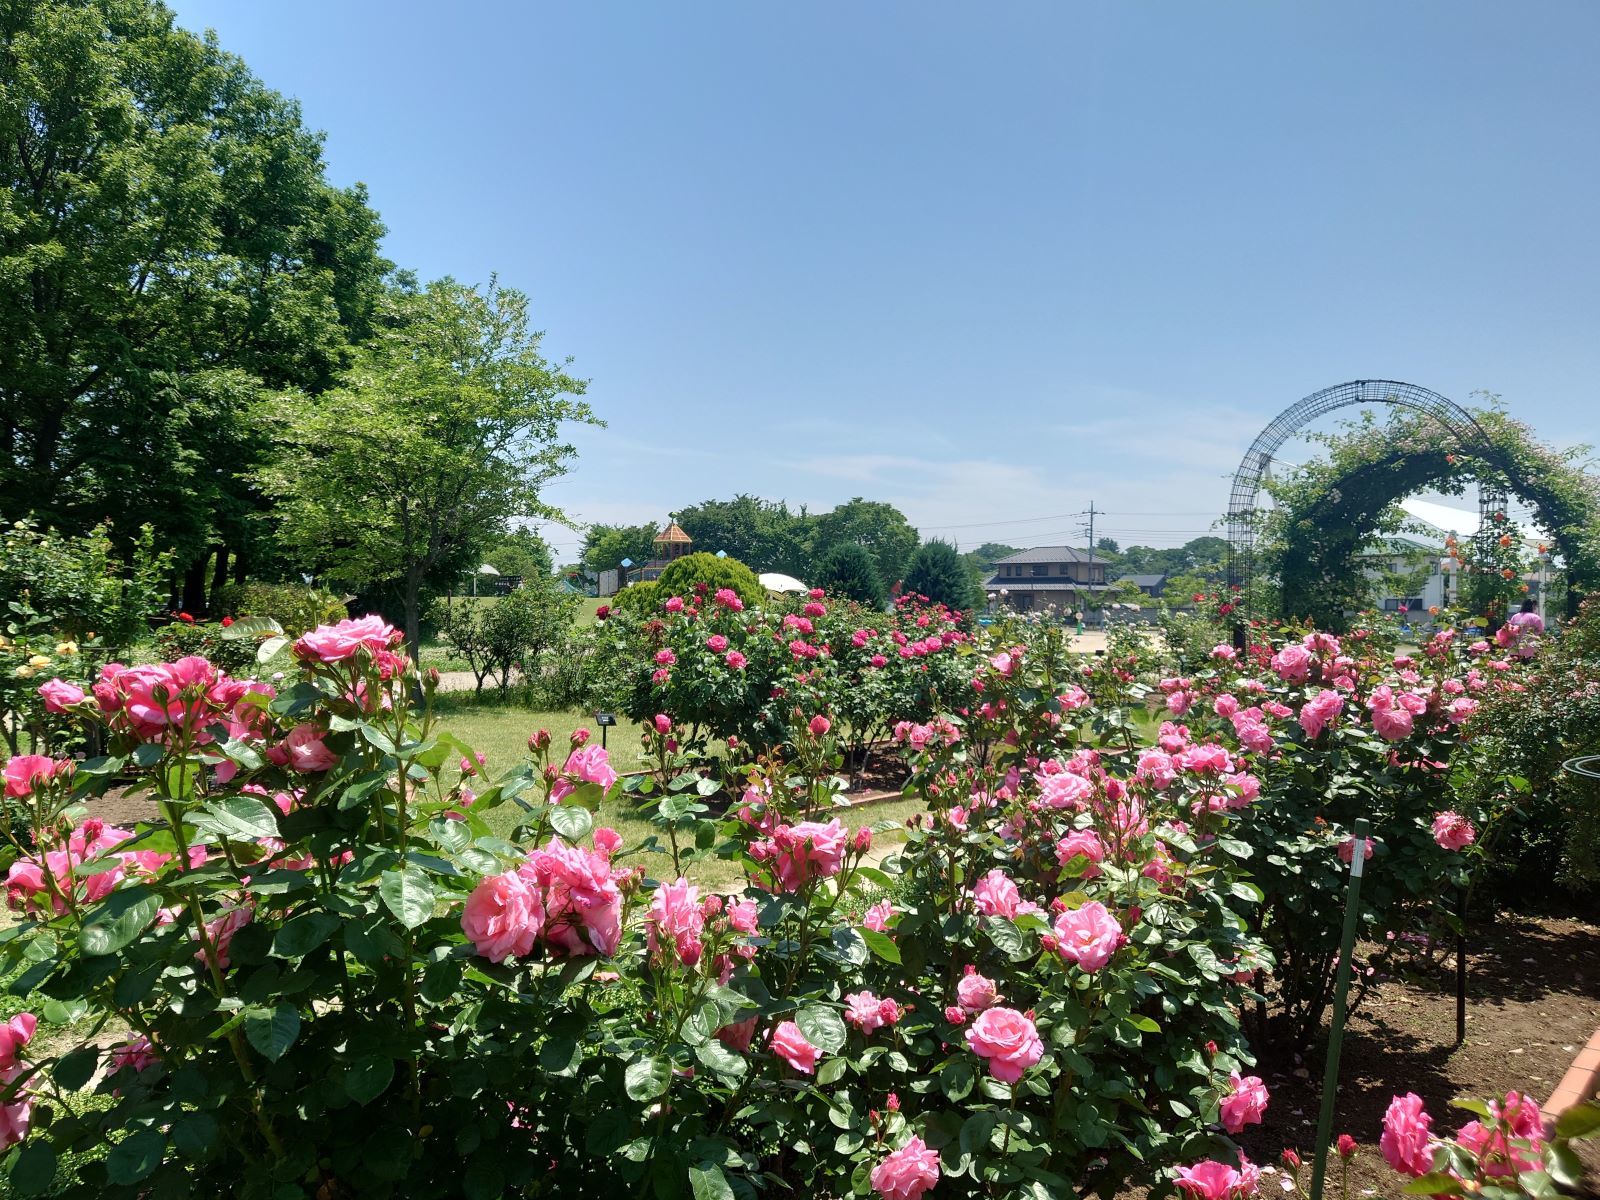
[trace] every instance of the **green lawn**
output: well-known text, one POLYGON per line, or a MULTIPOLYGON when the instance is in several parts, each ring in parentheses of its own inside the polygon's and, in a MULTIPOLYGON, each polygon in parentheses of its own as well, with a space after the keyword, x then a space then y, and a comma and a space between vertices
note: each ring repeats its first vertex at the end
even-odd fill
MULTIPOLYGON (((504 705, 471 702, 466 696, 453 695, 437 698, 435 708, 443 718, 445 729, 487 757, 487 776, 492 780, 526 758, 528 737, 540 728, 549 730, 554 748, 565 748, 574 729, 589 728, 598 742, 600 734, 590 714, 575 712, 537 712, 504 705)), ((615 829, 623 836, 625 846, 637 846, 656 831, 645 813, 640 812, 625 796, 606 802, 596 820, 615 829)), ((902 826, 907 817, 922 810, 920 802, 900 799, 839 811, 846 824, 853 829, 887 820, 902 826)), ((624 719, 606 734, 612 764, 623 773, 643 766, 639 726, 624 719)), ((731 864, 712 859, 697 864, 693 873, 696 881, 715 888, 737 884, 739 871, 731 864)), ((494 811, 489 818, 499 833, 508 834, 524 815, 515 805, 506 805, 494 811)), ((636 860, 652 877, 671 871, 667 855, 648 855, 636 860)), ((879 836, 879 845, 903 840, 903 833, 889 831, 879 836)))

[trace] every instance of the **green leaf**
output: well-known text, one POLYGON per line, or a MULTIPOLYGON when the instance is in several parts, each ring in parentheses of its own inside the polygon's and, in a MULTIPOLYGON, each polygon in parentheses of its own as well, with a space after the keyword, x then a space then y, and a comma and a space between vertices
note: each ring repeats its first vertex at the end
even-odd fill
POLYGON ((107 1177, 115 1184, 134 1184, 150 1175, 162 1161, 166 1146, 166 1139, 160 1131, 146 1128, 138 1130, 112 1148, 106 1160, 107 1177))
POLYGON ((800 1010, 796 1016, 796 1023, 809 1043, 828 1053, 836 1053, 844 1046, 847 1035, 846 1027, 839 1013, 833 1009, 819 1005, 811 1005, 800 1010))
POLYGON ((55 1152, 42 1137, 37 1137, 24 1146, 9 1172, 9 1180, 16 1194, 23 1197, 43 1194, 53 1184, 57 1168, 57 1157, 55 1152))
POLYGON ((1434 1172, 1414 1179, 1401 1188, 1401 1193, 1408 1195, 1416 1194, 1427 1195, 1460 1195, 1464 1193, 1462 1182, 1456 1177, 1444 1172, 1434 1172))
POLYGON ((959 1059, 938 1073, 939 1086, 944 1095, 953 1102, 965 1099, 972 1091, 976 1078, 974 1067, 971 1063, 959 1059))
POLYGON ((1545 1148, 1544 1158, 1545 1166, 1551 1178, 1564 1187, 1576 1190, 1581 1183, 1584 1173, 1584 1166, 1577 1154, 1569 1145, 1553 1144, 1545 1148))
POLYGON ((257 662, 265 663, 272 659, 276 654, 288 644, 288 638, 280 636, 266 638, 260 645, 257 652, 257 662))
POLYGON ((132 754, 132 758, 136 766, 148 769, 160 762, 166 751, 161 744, 152 742, 143 742, 135 748, 132 754))
POLYGON ((223 630, 220 636, 225 641, 253 639, 265 634, 282 635, 284 631, 281 625, 273 618, 262 616, 249 616, 236 619, 231 626, 223 630))
POLYGON ((237 795, 207 803, 192 818, 196 829, 220 837, 237 841, 252 841, 279 836, 277 812, 257 797, 246 795, 237 795))
POLYGON ((327 913, 312 912, 290 919, 275 935, 273 943, 273 955, 282 958, 297 958, 302 957, 323 943, 342 923, 339 918, 327 913))
POLYGON ((370 1055, 356 1059, 347 1070, 344 1082, 346 1094, 358 1104, 366 1105, 385 1091, 393 1079, 394 1071, 394 1061, 387 1056, 370 1055))
POLYGON ((695 1054, 701 1063, 719 1075, 728 1078, 741 1078, 748 1069, 748 1063, 744 1057, 714 1038, 694 1048, 695 1054))
POLYGON ((629 1064, 625 1072, 625 1091, 629 1097, 642 1103, 655 1099, 667 1091, 670 1081, 670 1067, 665 1061, 650 1057, 644 1057, 629 1064))
POLYGON ((260 1053, 271 1061, 278 1061, 298 1037, 301 1022, 298 1010, 293 1004, 281 1003, 268 1013, 264 1012, 246 1017, 245 1030, 247 1039, 260 1053))
POLYGON ((817 1067, 816 1080, 819 1087, 828 1086, 838 1081, 844 1074, 848 1064, 846 1058, 834 1056, 829 1058, 817 1067))
POLYGON ((86 1046, 75 1050, 58 1059, 50 1071, 58 1086, 67 1091, 75 1091, 81 1089, 93 1075, 99 1061, 99 1052, 94 1046, 86 1046))
POLYGON ((569 843, 576 844, 589 835, 594 825, 593 816, 586 808, 558 804, 550 807, 548 813, 550 824, 557 834, 569 843))
POLYGON ((432 918, 436 901, 434 886, 428 875, 416 866, 407 865, 384 873, 379 885, 379 894, 384 904, 407 929, 417 928, 432 918))
POLYGON ((92 957, 116 953, 133 941, 153 922, 160 907, 160 896, 144 886, 137 886, 116 890, 90 914, 80 936, 80 945, 85 954, 92 957))
POLYGON ((901 964, 902 958, 899 947, 886 933, 863 928, 859 932, 871 952, 879 958, 893 964, 901 964))
POLYGON ((614 1106, 602 1110, 588 1125, 585 1135, 584 1149, 592 1157, 607 1158, 631 1139, 633 1119, 623 1106, 614 1106))
POLYGON ((734 1191, 720 1167, 712 1163, 703 1163, 690 1166, 688 1171, 691 1189, 694 1200, 734 1200, 734 1191))
POLYGON ((1555 1122, 1554 1131, 1556 1137, 1566 1139, 1579 1139, 1589 1137, 1600 1131, 1600 1101, 1590 1101, 1573 1106, 1562 1112, 1555 1122))
POLYGON ((185 1156, 192 1159, 202 1158, 208 1153, 216 1138, 219 1124, 211 1114, 203 1112, 187 1112, 173 1121, 171 1129, 174 1146, 185 1156))

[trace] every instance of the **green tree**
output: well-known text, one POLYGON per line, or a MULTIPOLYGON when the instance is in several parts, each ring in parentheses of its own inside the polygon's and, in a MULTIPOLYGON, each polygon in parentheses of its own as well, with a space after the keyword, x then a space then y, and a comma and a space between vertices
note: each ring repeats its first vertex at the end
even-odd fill
POLYGON ((555 579, 547 574, 529 576, 522 586, 499 598, 464 598, 437 604, 433 614, 443 637, 467 660, 476 680, 475 693, 481 693, 486 681, 494 679, 502 697, 509 690, 513 671, 520 670, 526 679, 537 679, 542 654, 563 644, 577 612, 578 598, 560 592, 555 579))
POLYGON ((842 542, 827 552, 818 564, 810 581, 815 586, 823 588, 829 595, 851 599, 868 606, 881 609, 887 603, 887 589, 877 569, 872 556, 865 547, 853 542, 842 542))
POLYGON ((879 578, 885 587, 902 579, 906 568, 920 541, 919 535, 899 510, 891 504, 857 497, 813 519, 812 558, 818 570, 833 548, 847 544, 859 545, 870 554, 879 578))
POLYGON ((924 595, 953 609, 968 611, 977 608, 979 591, 968 567, 952 544, 935 538, 922 545, 914 555, 903 583, 903 592, 924 595))
POLYGON ((533 529, 526 526, 518 526, 497 538, 486 548, 481 556, 484 562, 492 566, 504 576, 513 576, 528 580, 551 576, 554 570, 553 555, 549 544, 533 529))
POLYGON ((803 512, 792 513, 785 502, 770 502, 743 493, 728 501, 708 500, 680 511, 676 520, 693 540, 697 550, 713 553, 723 551, 759 572, 781 572, 803 577, 812 563, 806 547, 810 544, 812 519, 803 512))
POLYGON ((110 519, 118 544, 130 545, 142 524, 154 525, 158 544, 176 549, 178 567, 204 588, 204 563, 216 552, 224 578, 229 557, 256 542, 260 503, 247 478, 267 446, 248 416, 261 387, 324 389, 347 362, 351 341, 366 337, 388 264, 377 254, 382 228, 361 189, 337 190, 324 179, 320 136, 302 126, 298 105, 263 86, 237 57, 173 25, 173 13, 155 0, 19 0, 0 9, 0 355, 0 451, 12 468, 0 475, 0 512, 13 518, 30 512, 71 533, 110 519))
POLYGON ((1100 537, 1096 543, 1096 549, 1104 554, 1117 555, 1120 549, 1119 544, 1116 540, 1110 537, 1100 537))
POLYGON ((588 570, 597 575, 602 571, 617 569, 623 560, 627 559, 637 566, 654 558, 653 538, 661 531, 657 525, 647 523, 633 526, 600 524, 591 525, 586 532, 581 561, 588 570))
POLYGON ((580 397, 587 385, 540 356, 542 334, 529 330, 527 296, 493 283, 478 289, 445 278, 416 293, 395 293, 388 302, 384 330, 358 357, 337 388, 320 398, 290 393, 274 405, 271 418, 283 449, 259 475, 263 486, 276 499, 283 551, 310 569, 353 584, 397 580, 408 644, 415 654, 420 640, 421 597, 431 572, 471 561, 517 517, 562 518, 539 498, 542 485, 563 473, 576 451, 560 439, 564 422, 600 423, 580 397))

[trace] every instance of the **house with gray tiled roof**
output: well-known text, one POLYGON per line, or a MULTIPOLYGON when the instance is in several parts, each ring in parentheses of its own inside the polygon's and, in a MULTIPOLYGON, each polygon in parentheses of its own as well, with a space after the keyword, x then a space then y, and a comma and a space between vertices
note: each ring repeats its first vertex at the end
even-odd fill
POLYGON ((1108 590, 1105 562, 1073 547, 1033 547, 999 560, 994 565, 994 574, 985 582, 985 590, 994 602, 1018 611, 1040 611, 1049 609, 1064 612, 1082 609, 1096 595, 1108 590))

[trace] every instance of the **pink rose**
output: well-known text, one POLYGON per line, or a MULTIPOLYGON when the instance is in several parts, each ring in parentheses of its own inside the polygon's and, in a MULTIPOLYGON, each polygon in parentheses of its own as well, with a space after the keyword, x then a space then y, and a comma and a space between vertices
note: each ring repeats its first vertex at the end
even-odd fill
POLYGON ((337 765, 339 759, 323 742, 324 732, 318 725, 307 723, 294 727, 280 744, 279 751, 287 755, 287 764, 292 770, 303 773, 316 773, 328 770, 337 765))
POLYGON ((1085 879, 1095 879, 1102 873, 1099 864, 1105 859, 1105 847, 1098 835, 1093 830, 1075 830, 1058 841, 1055 852, 1057 860, 1064 868, 1078 858, 1088 859, 1088 865, 1078 873, 1085 879))
POLYGON ((743 610, 744 605, 738 594, 731 589, 724 588, 718 590, 713 597, 713 603, 735 612, 743 610))
POLYGON ((1437 845, 1448 851, 1459 851, 1476 840, 1476 830, 1470 821, 1453 811, 1446 810, 1437 814, 1432 823, 1432 832, 1437 845))
POLYGON ((1432 1169, 1431 1118, 1424 1110, 1424 1101, 1414 1093, 1393 1098, 1384 1116, 1384 1129, 1379 1142, 1380 1151, 1391 1167, 1402 1173, 1415 1176, 1427 1174, 1432 1169))
POLYGON ((12 798, 21 798, 32 794, 36 784, 47 784, 56 774, 59 768, 64 773, 71 768, 65 760, 58 766, 56 760, 44 755, 26 754, 13 756, 4 766, 5 796, 12 798))
POLYGON ((597 851, 609 858, 617 852, 623 846, 623 839, 617 831, 609 827, 599 827, 594 830, 593 837, 593 843, 597 851))
POLYGON ((1494 1121, 1487 1125, 1479 1120, 1470 1121, 1456 1134, 1455 1143, 1478 1156, 1483 1174, 1495 1178, 1515 1175, 1539 1168, 1544 1144, 1544 1126, 1537 1102, 1523 1094, 1512 1091, 1507 1093, 1504 1105, 1491 1101, 1488 1106, 1494 1121), (1509 1127, 1510 1139, 1498 1123, 1503 1122, 1509 1127), (1515 1145, 1511 1139, 1527 1142, 1527 1146, 1515 1145))
POLYGON ((541 895, 519 873, 509 873, 483 878, 467 900, 461 922, 464 933, 481 956, 498 963, 511 956, 524 957, 530 953, 540 934, 545 916, 541 895))
POLYGON ((814 1074, 820 1051, 806 1039, 794 1021, 784 1021, 777 1026, 771 1035, 770 1046, 775 1053, 797 1071, 809 1075, 814 1074))
POLYGON ((82 703, 86 697, 83 690, 58 678, 53 678, 37 689, 39 695, 43 698, 46 710, 51 713, 58 714, 63 713, 67 707, 82 703))
POLYGON ((564 766, 564 773, 603 788, 609 788, 617 782, 617 773, 610 765, 607 750, 597 745, 587 745, 571 752, 564 766))
POLYGON ((965 1011, 975 1013, 991 1008, 998 1004, 1000 997, 996 985, 993 980, 975 973, 968 973, 958 982, 956 991, 959 1005, 965 1011))
POLYGON ((24 1012, 13 1017, 0 1027, 0 1069, 8 1069, 16 1065, 20 1048, 32 1040, 37 1026, 37 1019, 33 1014, 24 1012))
POLYGON ((666 942, 672 944, 679 963, 691 967, 699 963, 703 950, 701 938, 706 917, 699 905, 699 888, 688 884, 686 878, 680 877, 675 883, 658 885, 646 916, 647 944, 653 953, 658 952, 666 942))
POLYGON ((678 596, 672 596, 666 600, 663 606, 665 611, 669 613, 677 613, 682 611, 684 607, 684 602, 682 598, 678 596))
POLYGON ((819 739, 827 734, 832 725, 828 718, 819 714, 812 717, 808 725, 809 730, 812 736, 819 739))
POLYGON ((1302 645, 1290 644, 1271 657, 1270 666, 1284 681, 1294 683, 1303 682, 1308 678, 1312 659, 1311 653, 1302 645))
POLYGON ((975 1017, 965 1036, 968 1044, 975 1054, 987 1060, 988 1071, 996 1078, 1010 1084, 1016 1083, 1025 1071, 1042 1059, 1044 1049, 1033 1021, 1018 1011, 1002 1007, 992 1007, 975 1017))
POLYGON ((707 639, 706 644, 707 648, 714 653, 721 654, 728 648, 728 640, 724 635, 718 634, 714 634, 707 639))
POLYGON ((363 646, 373 652, 391 647, 403 640, 403 635, 376 615, 369 615, 355 620, 347 619, 332 625, 321 626, 305 634, 294 643, 293 650, 302 659, 319 661, 326 664, 341 662, 353 658, 363 646))
POLYGON ((927 1147, 920 1137, 912 1136, 905 1146, 893 1152, 872 1170, 869 1177, 872 1188, 885 1200, 916 1200, 936 1185, 940 1176, 940 1161, 938 1152, 927 1147))
POLYGON ((1254 1194, 1256 1172, 1249 1176, 1227 1164, 1213 1160, 1206 1160, 1191 1166, 1179 1168, 1175 1184, 1179 1191, 1192 1200, 1235 1200, 1254 1194))
POLYGON ((998 868, 989 872, 979 880, 973 889, 973 896, 976 907, 981 914, 1014 919, 1019 912, 1032 910, 1021 899, 1017 884, 998 868))
POLYGON ((742 670, 747 664, 747 658, 743 654, 736 650, 730 650, 726 655, 724 660, 727 666, 733 670, 742 670))
POLYGON ((131 1070, 136 1073, 155 1065, 160 1061, 149 1039, 142 1034, 116 1045, 110 1049, 111 1071, 131 1070))
POLYGON ((1093 798, 1094 788, 1090 781, 1081 775, 1067 771, 1060 771, 1043 777, 1040 781, 1041 803, 1053 809, 1069 809, 1080 810, 1093 798))
POLYGON ((883 1001, 869 991, 863 991, 844 996, 845 1004, 844 1020, 848 1023, 854 1025, 865 1034, 869 1034, 889 1023, 882 1008, 883 1001))
POLYGON ((1054 922, 1055 950, 1062 958, 1077 965, 1083 971, 1091 973, 1104 967, 1126 939, 1120 924, 1099 901, 1090 901, 1078 908, 1061 913, 1054 922))
POLYGON ((888 923, 894 914, 894 907, 890 901, 885 900, 877 903, 868 908, 863 918, 863 927, 876 932, 886 932, 888 928, 888 923))
MULTIPOLYGON (((1338 848, 1338 854, 1341 860, 1348 865, 1353 863, 1355 840, 1353 836, 1348 836, 1340 844, 1338 848)), ((1371 860, 1375 846, 1374 838, 1365 838, 1364 855, 1364 860, 1371 860)))
POLYGON ((672 729, 672 721, 666 714, 658 713, 653 717, 653 726, 657 734, 665 736, 670 733, 672 729))
MULTIPOLYGON (((19 1144, 27 1137, 31 1122, 32 1093, 25 1083, 16 1090, 10 1101, 0 1106, 0 1150, 19 1144)), ((16 1066, 0 1072, 0 1089, 8 1087, 27 1068, 16 1066)))
MULTIPOLYGON (((216 954, 216 965, 219 970, 226 970, 231 966, 230 949, 232 940, 237 931, 253 919, 253 909, 248 906, 240 906, 226 911, 207 924, 206 928, 208 937, 216 954)), ((204 960, 208 957, 203 946, 194 957, 204 960)))
POLYGON ((735 931, 746 934, 753 934, 757 932, 759 919, 759 907, 755 901, 746 899, 730 903, 727 912, 730 925, 735 931))
POLYGON ((1270 1098, 1268 1090, 1257 1076, 1242 1077, 1235 1071, 1230 1074, 1231 1092, 1221 1101, 1220 1110, 1223 1127, 1230 1133, 1238 1134, 1247 1124, 1257 1124, 1261 1123, 1270 1098))

